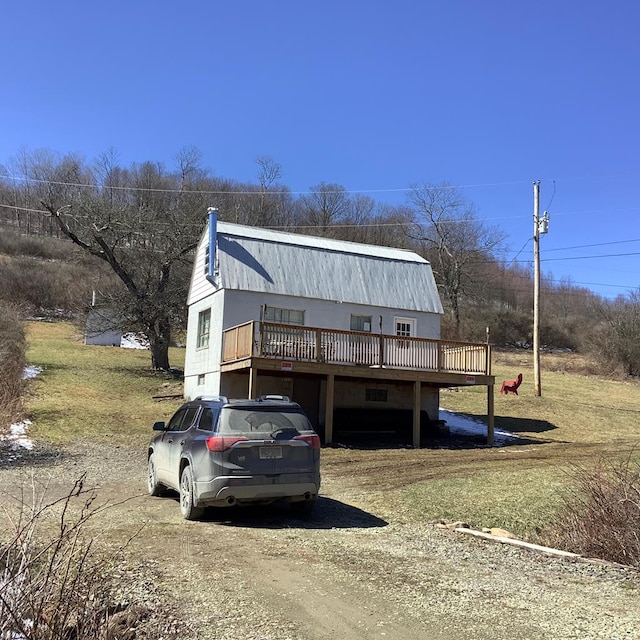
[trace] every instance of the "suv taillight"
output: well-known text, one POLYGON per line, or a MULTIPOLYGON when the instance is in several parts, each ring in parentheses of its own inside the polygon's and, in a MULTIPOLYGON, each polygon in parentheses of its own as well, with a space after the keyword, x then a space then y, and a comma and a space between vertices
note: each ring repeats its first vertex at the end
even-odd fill
POLYGON ((230 448, 238 442, 243 441, 248 441, 247 437, 211 436, 206 439, 206 445, 209 450, 215 452, 221 452, 230 448))
POLYGON ((314 434, 312 435, 299 435, 292 438, 295 440, 301 440, 307 443, 311 448, 316 449, 320 449, 320 439, 318 435, 314 434))

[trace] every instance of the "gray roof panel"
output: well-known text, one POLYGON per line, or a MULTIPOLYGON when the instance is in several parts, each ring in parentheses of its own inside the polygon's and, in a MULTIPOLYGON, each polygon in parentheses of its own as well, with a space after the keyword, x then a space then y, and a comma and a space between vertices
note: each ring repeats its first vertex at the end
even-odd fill
POLYGON ((410 251, 279 232, 225 223, 218 223, 218 261, 220 277, 219 286, 226 289, 253 291, 353 303, 381 307, 439 313, 443 312, 430 264, 420 256, 410 251))

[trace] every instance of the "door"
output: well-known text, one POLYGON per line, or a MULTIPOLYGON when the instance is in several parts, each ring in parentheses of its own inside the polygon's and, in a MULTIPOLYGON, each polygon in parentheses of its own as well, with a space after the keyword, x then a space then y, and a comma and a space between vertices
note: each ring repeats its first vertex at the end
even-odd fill
POLYGON ((412 359, 413 344, 411 340, 404 340, 401 338, 407 338, 416 337, 416 319, 408 317, 394 317, 394 334, 398 339, 394 340, 389 357, 391 366, 406 367, 411 366, 412 359))
POLYGON ((170 464, 171 450, 174 440, 175 432, 182 422, 187 411, 187 407, 182 407, 171 418, 165 430, 162 434, 156 441, 154 445, 154 454, 157 478, 161 481, 169 483, 170 479, 170 464))
POLYGON ((168 471, 169 475, 168 480, 175 487, 179 487, 179 473, 180 461, 187 438, 193 437, 193 432, 189 431, 199 410, 198 406, 187 409, 181 421, 169 426, 168 437, 168 471))

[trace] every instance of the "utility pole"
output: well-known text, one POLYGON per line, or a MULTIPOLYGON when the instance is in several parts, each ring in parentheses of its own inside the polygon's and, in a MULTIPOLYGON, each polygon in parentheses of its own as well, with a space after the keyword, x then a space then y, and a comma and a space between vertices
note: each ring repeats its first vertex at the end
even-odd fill
POLYGON ((534 378, 534 393, 536 397, 541 397, 540 360, 539 328, 540 302, 540 253, 539 249, 540 233, 539 204, 539 200, 540 180, 533 182, 534 196, 534 291, 533 348, 534 378))

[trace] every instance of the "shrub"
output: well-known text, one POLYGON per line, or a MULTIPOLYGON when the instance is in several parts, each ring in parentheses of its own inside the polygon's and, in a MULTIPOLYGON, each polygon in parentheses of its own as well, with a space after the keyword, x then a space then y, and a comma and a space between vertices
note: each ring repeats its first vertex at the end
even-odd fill
POLYGON ((123 580, 120 557, 124 548, 106 557, 94 550, 86 524, 103 510, 117 505, 95 506, 95 493, 84 488, 84 477, 80 477, 66 495, 49 503, 45 503, 45 491, 37 492, 30 504, 22 498, 17 515, 13 517, 10 538, 0 549, 0 637, 18 640, 111 640, 124 639, 128 640, 185 637, 186 628, 149 598, 151 579, 143 585, 137 584, 136 578, 123 580))
POLYGON ((0 301, 0 425, 9 424, 11 419, 17 415, 20 405, 23 386, 23 375, 25 364, 25 353, 26 345, 24 329, 15 308, 0 301))
POLYGON ((564 497, 564 507, 556 524, 544 534, 544 543, 587 556, 620 563, 640 568, 640 463, 630 458, 623 462, 612 462, 601 459, 591 468, 576 468, 572 474, 572 482, 564 497))
POLYGON ((56 259, 63 260, 68 259, 69 255, 74 249, 70 241, 44 236, 26 235, 10 231, 4 230, 0 235, 0 254, 15 256, 32 256, 44 259, 56 259))

